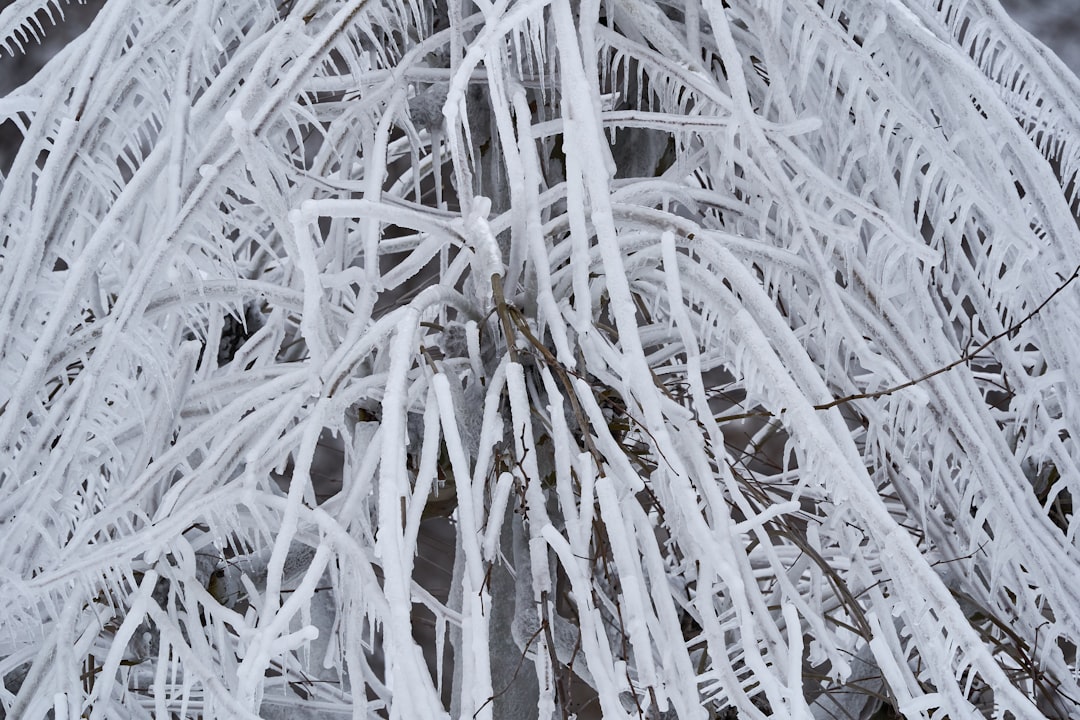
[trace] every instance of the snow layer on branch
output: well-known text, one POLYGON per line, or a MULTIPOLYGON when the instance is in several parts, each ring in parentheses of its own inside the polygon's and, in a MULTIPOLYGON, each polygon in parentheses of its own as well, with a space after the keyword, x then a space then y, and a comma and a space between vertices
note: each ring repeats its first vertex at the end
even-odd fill
MULTIPOLYGON (((7 717, 271 717, 458 717, 827 718, 838 712, 926 717, 1068 718, 1077 715, 1080 574, 1073 500, 1080 491, 1080 239, 1076 175, 1080 166, 1080 83, 988 0, 686 0, 519 0, 110 3, 38 77, 0 100, 0 117, 25 135, 0 190, 0 704, 7 717)), ((11 52, 40 36, 64 3, 20 0, 0 13, 0 43, 11 52)))

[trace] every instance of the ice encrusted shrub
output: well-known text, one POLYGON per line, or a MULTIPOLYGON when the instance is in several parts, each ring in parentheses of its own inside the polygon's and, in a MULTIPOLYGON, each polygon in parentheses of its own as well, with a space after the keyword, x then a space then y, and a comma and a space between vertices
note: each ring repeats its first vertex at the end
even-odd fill
MULTIPOLYGON (((626 718, 1067 718, 1079 712, 1080 560, 1076 546, 1080 401, 1080 240, 1076 220, 1080 82, 988 0, 172 0, 108 0, 88 31, 62 49, 41 74, 0 101, 0 118, 25 136, 0 190, 0 704, 9 718, 626 718)), ((66 6, 57 0, 17 0, 0 13, 0 42, 12 53, 45 34, 66 6)))

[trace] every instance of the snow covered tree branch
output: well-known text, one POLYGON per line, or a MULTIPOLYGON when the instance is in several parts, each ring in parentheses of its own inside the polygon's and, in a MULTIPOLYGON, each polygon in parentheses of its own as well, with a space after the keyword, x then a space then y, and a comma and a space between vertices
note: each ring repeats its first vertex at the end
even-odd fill
MULTIPOLYGON (((28 83, 0 99, 0 117, 24 137, 0 188, 0 704, 7 718, 781 718, 1068 718, 1079 713, 1080 568, 1073 503, 1080 486, 1080 296, 1073 282, 1079 262, 1080 81, 988 0, 107 0, 92 25, 28 83)), ((0 13, 0 45, 12 53, 45 34, 67 7, 60 0, 17 0, 0 13)))

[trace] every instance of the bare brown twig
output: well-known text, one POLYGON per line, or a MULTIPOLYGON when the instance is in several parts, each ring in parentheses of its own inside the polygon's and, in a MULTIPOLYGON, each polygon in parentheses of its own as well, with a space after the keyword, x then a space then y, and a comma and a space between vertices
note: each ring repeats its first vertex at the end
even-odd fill
MULTIPOLYGON (((1068 277, 1034 309, 1021 319, 1006 329, 990 338, 973 350, 966 352, 956 360, 916 378, 876 392, 850 394, 825 403, 814 405, 813 409, 824 411, 857 400, 875 399, 887 396, 919 384, 969 362, 997 341, 1017 331, 1025 324, 1038 314, 1057 296, 1080 276, 1080 264, 1068 277)), ((761 410, 717 417, 716 422, 726 422, 755 417, 773 417, 777 413, 761 410)))

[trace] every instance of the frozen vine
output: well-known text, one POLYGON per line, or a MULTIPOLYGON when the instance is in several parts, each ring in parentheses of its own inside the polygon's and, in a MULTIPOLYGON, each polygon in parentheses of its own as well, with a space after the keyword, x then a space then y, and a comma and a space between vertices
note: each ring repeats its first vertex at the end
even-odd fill
MULTIPOLYGON (((1079 712, 1080 562, 1076 550, 1080 396, 1077 187, 1080 82, 1008 19, 994 0, 349 0, 108 0, 89 30, 62 50, 41 74, 0 101, 0 117, 25 136, 0 189, 0 704, 6 717, 391 718, 970 718, 1068 718, 1079 712)), ((0 45, 12 53, 48 33, 64 2, 19 0, 0 13, 0 45)))

